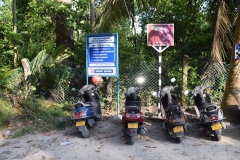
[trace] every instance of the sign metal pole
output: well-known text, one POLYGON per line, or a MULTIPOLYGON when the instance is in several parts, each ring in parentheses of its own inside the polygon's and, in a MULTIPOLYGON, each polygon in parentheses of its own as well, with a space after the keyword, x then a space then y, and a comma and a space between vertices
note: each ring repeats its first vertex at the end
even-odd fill
POLYGON ((151 46, 157 51, 158 51, 159 55, 159 74, 158 89, 158 117, 162 116, 163 119, 165 117, 165 113, 163 108, 161 104, 161 99, 159 98, 161 98, 160 96, 162 81, 161 82, 162 77, 161 79, 162 69, 162 52, 170 46, 166 46, 166 47, 162 49, 162 45, 161 47, 160 45, 158 50, 155 46, 151 46), (161 116, 160 114, 161 111, 161 116))

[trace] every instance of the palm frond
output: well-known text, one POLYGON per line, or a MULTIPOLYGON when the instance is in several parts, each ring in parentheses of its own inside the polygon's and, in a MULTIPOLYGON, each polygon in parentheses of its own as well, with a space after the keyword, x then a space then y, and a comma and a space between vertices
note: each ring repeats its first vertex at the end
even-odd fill
POLYGON ((47 49, 43 49, 45 50, 40 51, 36 57, 32 60, 30 64, 31 68, 32 75, 33 74, 37 72, 41 71, 41 69, 45 61, 48 57, 48 55, 46 53, 47 49))
POLYGON ((221 73, 226 70, 224 69, 223 63, 227 56, 226 51, 231 51, 232 45, 233 36, 232 29, 232 24, 229 19, 228 14, 228 9, 224 1, 225 0, 221 0, 218 9, 217 18, 216 22, 215 29, 214 37, 211 52, 211 58, 208 64, 207 65, 208 70, 215 70, 221 73))
POLYGON ((159 3, 159 0, 147 0, 149 1, 143 0, 136 0, 136 7, 135 5, 135 1, 133 0, 109 0, 103 7, 102 11, 96 19, 95 22, 95 28, 99 28, 100 31, 109 31, 112 25, 118 23, 116 24, 121 24, 122 21, 125 20, 130 17, 134 16, 136 16, 132 14, 135 13, 135 7, 140 8, 138 9, 143 9, 147 10, 148 9, 146 6, 154 7, 155 6, 159 3))

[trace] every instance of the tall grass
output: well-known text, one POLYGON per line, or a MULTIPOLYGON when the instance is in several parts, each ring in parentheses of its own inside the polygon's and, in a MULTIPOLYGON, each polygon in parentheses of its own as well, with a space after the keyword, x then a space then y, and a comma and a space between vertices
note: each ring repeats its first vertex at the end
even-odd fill
POLYGON ((17 114, 17 110, 7 98, 0 97, 0 128, 7 127, 8 127, 12 124, 10 122, 12 117, 16 115, 17 114))
MULTIPOLYGON (((33 97, 30 97, 25 101, 17 108, 13 108, 10 103, 0 110, 3 114, 5 116, 1 116, 0 123, 2 127, 9 127, 10 130, 11 128, 13 134, 12 137, 18 137, 28 133, 33 133, 36 131, 47 132, 51 130, 58 129, 62 129, 66 127, 69 123, 70 113, 69 111, 65 111, 62 109, 63 105, 62 104, 58 104, 48 101, 33 97), (8 121, 8 124, 6 124, 6 121, 8 121)), ((5 101, 1 100, 0 103, 6 103, 5 101)))

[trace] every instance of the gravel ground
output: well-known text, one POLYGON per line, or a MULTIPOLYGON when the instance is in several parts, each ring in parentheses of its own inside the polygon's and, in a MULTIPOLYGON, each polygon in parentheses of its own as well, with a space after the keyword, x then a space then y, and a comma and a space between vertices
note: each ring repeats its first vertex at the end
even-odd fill
POLYGON ((154 114, 145 112, 146 116, 144 126, 149 131, 143 136, 137 136, 135 143, 132 145, 127 145, 122 133, 121 116, 116 114, 117 113, 105 114, 102 119, 90 132, 91 136, 88 138, 81 138, 76 126, 71 126, 62 131, 57 131, 55 130, 48 133, 39 133, 27 135, 17 138, 7 139, 3 137, 6 130, 0 130, 0 160, 16 160, 20 159, 29 160, 112 160, 177 160, 197 160, 201 159, 216 160, 240 160, 240 125, 234 125, 226 121, 227 129, 223 130, 221 141, 216 141, 212 138, 201 133, 196 126, 197 122, 196 116, 194 114, 186 113, 189 120, 189 128, 181 144, 177 143, 175 139, 171 137, 163 130, 162 125, 163 120, 159 118, 154 114), (66 141, 71 141, 71 145, 62 146, 59 144, 66 141))

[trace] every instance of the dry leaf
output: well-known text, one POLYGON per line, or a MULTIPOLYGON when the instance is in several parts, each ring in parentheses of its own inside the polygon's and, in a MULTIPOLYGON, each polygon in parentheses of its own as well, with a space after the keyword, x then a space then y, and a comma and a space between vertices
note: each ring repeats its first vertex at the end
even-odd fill
POLYGON ((184 152, 180 155, 188 156, 188 154, 184 152))
POLYGON ((55 143, 58 139, 57 138, 53 138, 53 140, 55 143))
POLYGON ((22 148, 19 146, 14 146, 14 148, 22 148))
POLYGON ((100 152, 100 149, 96 149, 96 152, 100 152))
POLYGON ((104 146, 102 144, 98 149, 100 149, 104 146))
POLYGON ((135 159, 134 156, 129 156, 131 160, 134 160, 135 159))
POLYGON ((124 148, 119 148, 119 150, 124 150, 124 148))
POLYGON ((155 146, 146 146, 144 147, 151 148, 158 148, 155 146))
POLYGON ((11 151, 5 151, 1 153, 5 154, 10 154, 14 152, 11 151))
POLYGON ((33 141, 34 140, 30 140, 25 143, 29 143, 33 141))
POLYGON ((25 153, 24 151, 23 154, 26 158, 27 154, 26 151, 25 153))
POLYGON ((9 142, 7 142, 1 145, 0 146, 1 147, 5 146, 9 144, 9 142))
POLYGON ((193 146, 201 146, 203 144, 193 144, 193 146))
POLYGON ((4 134, 3 136, 6 140, 7 138, 8 140, 9 136, 4 134))
POLYGON ((45 136, 50 136, 51 134, 50 133, 46 133, 46 134, 43 135, 45 136))
POLYGON ((46 160, 46 157, 44 156, 42 156, 42 160, 46 160))

